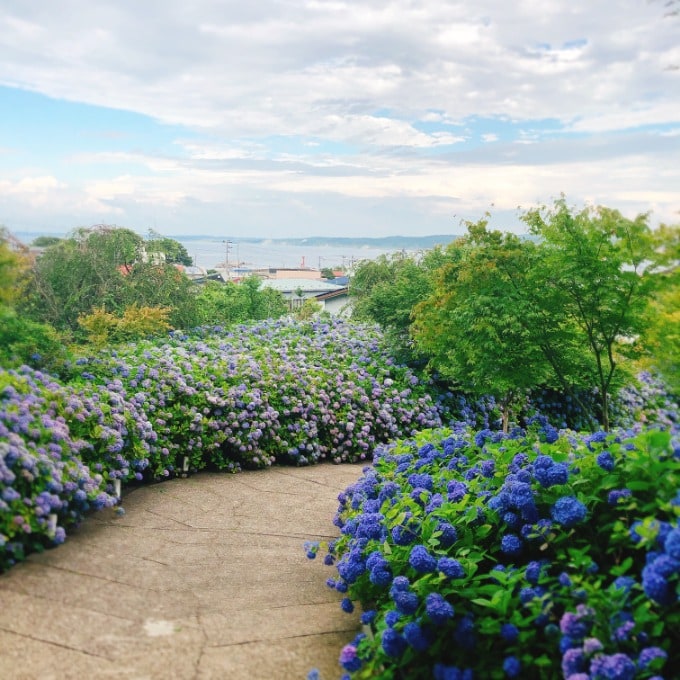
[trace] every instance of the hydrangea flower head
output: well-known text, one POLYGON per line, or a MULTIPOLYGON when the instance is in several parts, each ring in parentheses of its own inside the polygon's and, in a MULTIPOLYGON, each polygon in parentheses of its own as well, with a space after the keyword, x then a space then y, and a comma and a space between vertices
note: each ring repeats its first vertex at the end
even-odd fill
POLYGON ((454 608, 443 596, 436 592, 430 592, 426 598, 426 614, 434 624, 441 625, 454 616, 454 608))
POLYGON ((636 673, 636 666, 627 654, 621 653, 617 653, 612 655, 598 655, 591 661, 590 670, 592 676, 604 680, 634 680, 636 673))
POLYGON ((431 555, 429 553, 426 547, 422 545, 415 545, 412 549, 409 556, 409 564, 419 573, 428 573, 436 570, 437 566, 437 560, 431 555))
POLYGON ((555 522, 566 528, 570 528, 581 522, 586 518, 587 510, 585 506, 574 497, 568 496, 563 496, 551 507, 551 515, 555 522))

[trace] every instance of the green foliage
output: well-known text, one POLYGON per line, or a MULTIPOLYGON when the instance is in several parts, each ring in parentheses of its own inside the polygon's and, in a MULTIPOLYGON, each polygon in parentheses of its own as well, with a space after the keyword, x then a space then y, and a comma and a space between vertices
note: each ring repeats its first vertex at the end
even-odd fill
POLYGON ((527 298, 527 290, 532 286, 527 277, 535 258, 535 245, 512 235, 486 231, 486 221, 469 226, 469 236, 448 246, 447 261, 436 273, 432 290, 428 298, 415 307, 413 336, 420 351, 429 357, 430 366, 452 381, 461 391, 477 396, 492 395, 500 402, 506 431, 513 401, 529 389, 545 384, 550 380, 550 369, 530 323, 535 314, 527 298))
POLYGON ((10 248, 7 231, 0 226, 0 306, 13 304, 18 294, 21 276, 27 265, 26 260, 21 255, 10 248))
POLYGON ((523 217, 533 234, 540 237, 542 254, 539 273, 542 285, 535 294, 550 301, 550 309, 556 310, 558 318, 570 319, 578 329, 583 352, 591 356, 593 367, 588 378, 591 385, 599 390, 602 422, 605 429, 609 429, 609 396, 621 383, 620 377, 623 358, 634 348, 634 341, 644 329, 644 310, 656 284, 652 266, 658 258, 647 215, 640 215, 634 220, 625 219, 618 211, 603 207, 587 208, 577 212, 569 208, 564 199, 557 200, 552 209, 530 210, 523 217))
POLYGON ((645 343, 650 354, 649 363, 659 371, 674 394, 680 395, 680 283, 676 274, 675 279, 667 278, 668 286, 659 291, 647 310, 648 316, 648 328, 645 337, 645 343))
POLYGON ((26 365, 36 368, 46 369, 52 372, 60 372, 68 356, 66 348, 58 334, 51 326, 34 322, 20 316, 12 309, 0 305, 0 365, 6 368, 26 365))
POLYGON ((139 235, 125 228, 99 227, 91 229, 78 229, 67 238, 48 248, 36 261, 27 295, 19 302, 20 311, 33 320, 51 323, 58 330, 80 333, 79 319, 100 309, 120 318, 129 307, 166 307, 170 308, 169 321, 173 327, 190 327, 199 322, 195 306, 193 284, 171 263, 154 264, 141 262, 140 257, 143 241, 139 235))
POLYGON ((299 309, 295 313, 296 318, 302 321, 308 321, 317 315, 320 314, 323 308, 321 304, 315 300, 310 298, 305 300, 299 309))
POLYGON ((196 304, 196 286, 174 265, 165 263, 157 264, 137 262, 131 269, 126 277, 120 305, 113 310, 119 312, 132 307, 165 308, 169 310, 168 321, 172 328, 190 328, 200 323, 200 314, 196 304))
POLYGON ((154 336, 163 335, 171 328, 168 322, 169 308, 141 306, 135 304, 125 309, 121 317, 107 312, 102 308, 96 309, 90 314, 79 317, 79 323, 88 332, 88 339, 95 347, 102 348, 111 344, 134 341, 154 336))
POLYGON ((91 230, 79 229, 70 237, 47 249, 36 261, 27 295, 19 303, 20 311, 36 321, 47 322, 60 330, 78 330, 78 317, 97 307, 103 307, 114 312, 122 308, 125 279, 121 269, 132 265, 141 239, 132 232, 117 229, 91 230))
POLYGON ((147 254, 151 255, 152 253, 159 252, 164 254, 166 263, 171 264, 179 264, 189 266, 193 265, 193 259, 189 254, 183 244, 171 238, 163 236, 152 229, 149 234, 149 238, 145 244, 147 254))
POLYGON ((45 248, 50 247, 56 245, 62 241, 62 237, 48 236, 39 236, 32 241, 32 246, 39 248, 45 248))
POLYGON ((227 326, 252 320, 261 320, 278 318, 286 314, 288 310, 284 297, 281 293, 270 288, 263 288, 258 277, 253 276, 245 278, 241 283, 229 282, 225 284, 214 281, 207 281, 201 288, 195 300, 201 324, 206 325, 223 325, 227 326))
POLYGON ((415 305, 431 294, 433 288, 432 275, 447 258, 440 248, 436 248, 421 257, 407 256, 401 253, 390 256, 382 255, 375 260, 360 262, 351 280, 350 291, 354 303, 352 318, 359 321, 378 323, 385 332, 399 358, 403 360, 414 360, 413 348, 409 335, 412 311, 415 305))

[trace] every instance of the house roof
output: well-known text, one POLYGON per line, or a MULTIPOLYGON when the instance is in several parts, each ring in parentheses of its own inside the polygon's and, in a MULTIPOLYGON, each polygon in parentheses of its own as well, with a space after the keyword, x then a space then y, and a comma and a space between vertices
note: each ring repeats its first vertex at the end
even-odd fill
POLYGON ((344 288, 344 287, 329 283, 319 279, 283 278, 279 279, 266 279, 262 281, 262 287, 269 287, 284 293, 291 293, 300 290, 305 293, 330 293, 344 288))
POLYGON ((334 299, 332 298, 347 296, 349 292, 348 286, 343 286, 337 290, 324 293, 316 295, 315 298, 318 300, 323 300, 334 299))

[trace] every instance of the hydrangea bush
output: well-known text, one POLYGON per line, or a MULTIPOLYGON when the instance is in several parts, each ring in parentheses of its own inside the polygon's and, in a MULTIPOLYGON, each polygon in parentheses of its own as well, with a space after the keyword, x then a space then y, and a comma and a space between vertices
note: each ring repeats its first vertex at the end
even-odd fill
MULTIPOLYGON (((304 323, 283 320, 239 327, 226 331, 215 327, 187 335, 175 335, 165 344, 140 343, 80 361, 81 377, 120 395, 146 416, 154 435, 147 452, 151 474, 164 476, 181 466, 186 454, 193 470, 209 465, 228 470, 269 466, 275 462, 306 465, 323 459, 341 462, 370 459, 374 446, 440 423, 439 413, 424 384, 407 368, 394 364, 377 330, 338 321, 304 323)), ((145 448, 148 437, 141 436, 141 446, 145 448)))
POLYGON ((80 520, 88 509, 114 505, 117 500, 107 492, 103 476, 90 470, 81 460, 93 448, 90 443, 74 436, 61 413, 63 402, 69 396, 64 388, 42 373, 26 369, 22 371, 0 371, 0 572, 22 559, 26 553, 63 542, 66 528, 80 520))
POLYGON ((413 373, 390 360, 377 330, 339 322, 317 323, 267 322, 226 332, 220 329, 202 330, 188 336, 175 334, 166 343, 138 343, 77 360, 72 379, 66 384, 26 366, 0 374, 0 571, 32 550, 63 541, 67 526, 78 521, 87 510, 116 504, 116 483, 162 479, 184 470, 211 466, 232 471, 268 466, 275 462, 304 465, 324 459, 339 462, 370 458, 374 446, 440 423, 437 407, 413 373))
MULTIPOLYGON (((438 680, 469 678, 549 678, 626 680, 636 678, 671 678, 680 666, 680 529, 678 525, 680 452, 676 429, 654 429, 582 436, 567 431, 550 440, 518 429, 510 434, 461 430, 433 430, 380 449, 360 480, 341 494, 336 523, 342 535, 326 547, 325 564, 334 564, 338 574, 327 583, 346 595, 341 606, 346 612, 361 604, 364 631, 341 651, 340 662, 349 678, 434 678, 438 680)), ((313 557, 322 546, 307 546, 308 556, 313 557)))

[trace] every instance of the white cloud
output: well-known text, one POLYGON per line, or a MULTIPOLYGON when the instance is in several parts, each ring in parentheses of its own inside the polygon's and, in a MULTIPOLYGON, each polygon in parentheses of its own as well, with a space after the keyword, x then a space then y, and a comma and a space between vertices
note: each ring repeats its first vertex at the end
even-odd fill
POLYGON ((662 7, 636 0, 621 0, 613 11, 611 2, 572 3, 565 0, 481 0, 473 5, 462 0, 367 0, 363 2, 268 0, 247 4, 168 0, 162 3, 61 1, 57 4, 5 0, 0 9, 0 84, 28 89, 54 97, 143 113, 165 123, 182 124, 206 135, 178 142, 174 154, 147 151, 103 152, 74 148, 67 160, 79 167, 117 166, 107 177, 68 179, 48 164, 29 174, 7 169, 7 153, 2 154, 0 182, 6 214, 26 216, 50 202, 65 215, 107 212, 136 217, 130 206, 181 211, 195 205, 242 205, 245 210, 272 209, 286 192, 307 205, 308 196, 344 197, 350 205, 361 199, 411 199, 438 219, 451 204, 481 212, 493 204, 508 209, 565 192, 576 200, 594 195, 601 202, 645 210, 645 203, 667 216, 677 210, 679 175, 667 152, 657 147, 641 155, 639 139, 628 134, 632 128, 669 124, 665 139, 675 144, 679 115, 678 73, 667 68, 680 63, 676 20, 663 18, 662 7), (572 146, 582 157, 550 157, 544 128, 532 129, 533 121, 545 120, 599 144, 572 146), (470 117, 528 123, 516 142, 509 146, 492 130, 474 134, 468 123, 470 117), (276 136, 298 140, 298 145, 277 147, 271 140, 276 136), (623 133, 616 145, 605 137, 614 131, 623 133), (343 156, 333 156, 332 145, 343 145, 343 156), (465 144, 481 140, 480 150, 470 150, 465 144))

